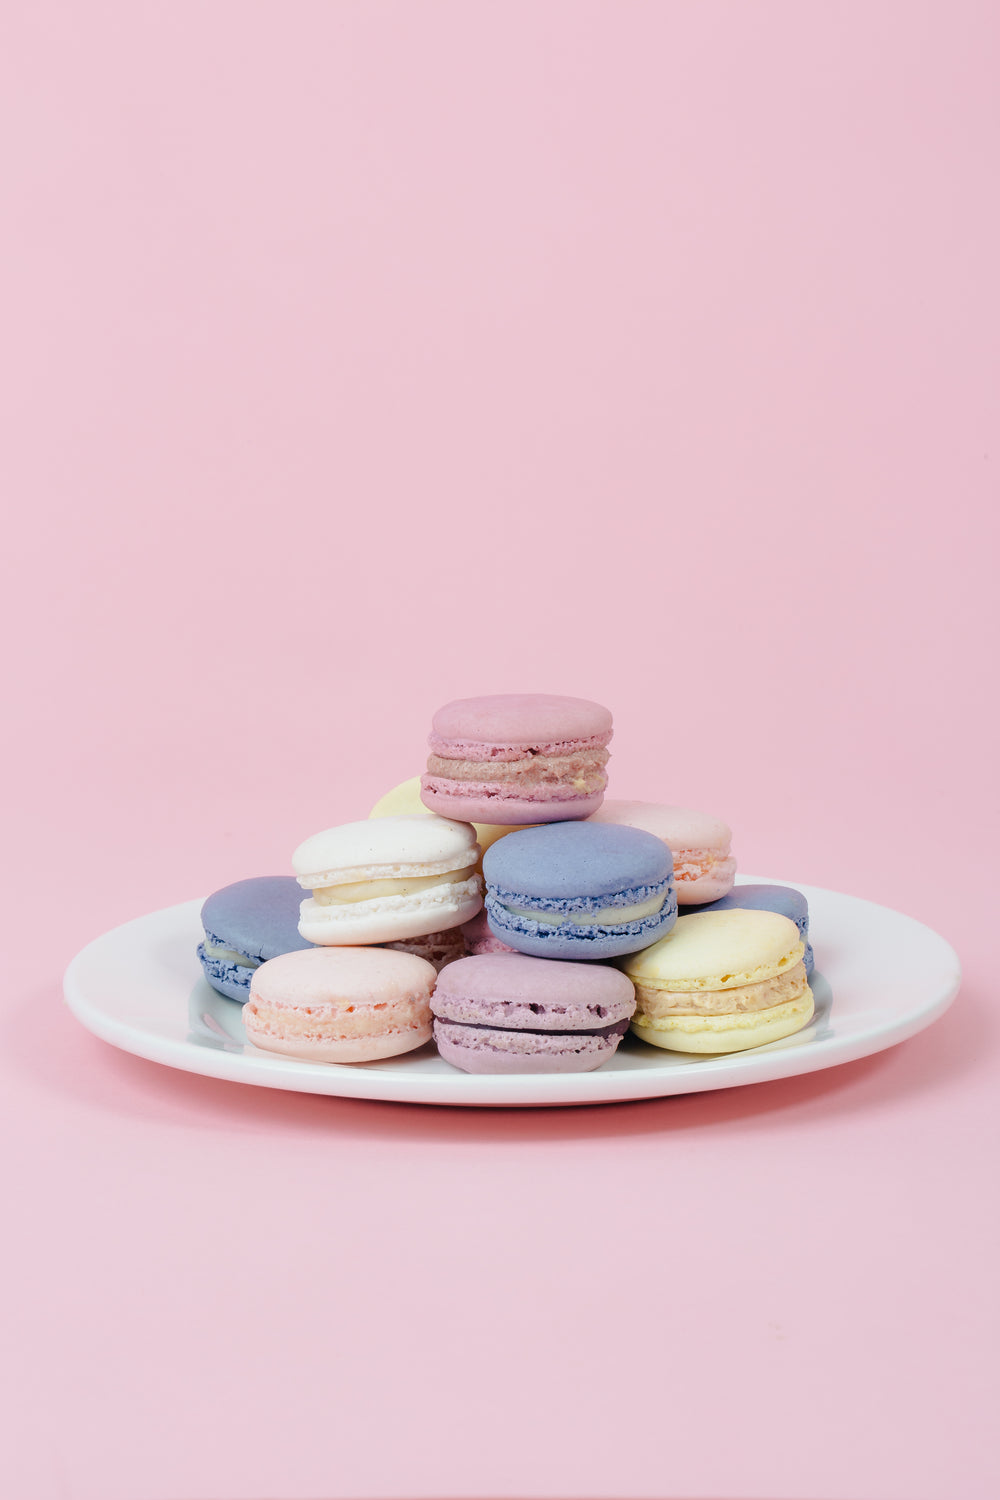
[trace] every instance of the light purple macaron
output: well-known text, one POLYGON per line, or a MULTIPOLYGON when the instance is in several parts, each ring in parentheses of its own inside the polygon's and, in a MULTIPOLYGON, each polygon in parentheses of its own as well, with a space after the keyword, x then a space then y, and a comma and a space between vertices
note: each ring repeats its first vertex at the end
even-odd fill
POLYGON ((632 983, 620 970, 595 964, 546 960, 513 953, 484 953, 458 960, 441 971, 431 1003, 434 1020, 434 1037, 442 1058, 465 1072, 479 1074, 573 1073, 594 1070, 614 1054, 637 1004, 632 983))

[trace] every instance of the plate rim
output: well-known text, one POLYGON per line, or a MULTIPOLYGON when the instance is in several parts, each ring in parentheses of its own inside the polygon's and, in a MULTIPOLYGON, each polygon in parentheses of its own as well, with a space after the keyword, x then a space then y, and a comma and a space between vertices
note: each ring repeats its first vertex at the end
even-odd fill
POLYGON ((940 991, 902 1018, 888 1017, 857 1034, 816 1039, 805 1049, 782 1048, 780 1044, 697 1060, 697 1066, 598 1070, 580 1074, 482 1075, 405 1072, 405 1062, 381 1071, 378 1064, 358 1065, 313 1063, 253 1049, 234 1052, 199 1046, 189 1040, 158 1036, 122 1021, 88 999, 79 977, 93 950, 126 930, 171 913, 193 915, 205 898, 199 897, 137 916, 95 937, 75 954, 64 972, 64 1000, 74 1017, 92 1034, 120 1050, 176 1070, 280 1091, 449 1107, 563 1107, 618 1103, 749 1085, 826 1070, 874 1054, 911 1038, 943 1015, 959 992, 962 977, 959 956, 945 937, 918 919, 863 897, 789 881, 747 874, 738 877, 737 884, 791 885, 811 899, 811 893, 840 897, 912 924, 939 944, 951 973, 940 991), (747 1064, 750 1055, 761 1067, 747 1064))

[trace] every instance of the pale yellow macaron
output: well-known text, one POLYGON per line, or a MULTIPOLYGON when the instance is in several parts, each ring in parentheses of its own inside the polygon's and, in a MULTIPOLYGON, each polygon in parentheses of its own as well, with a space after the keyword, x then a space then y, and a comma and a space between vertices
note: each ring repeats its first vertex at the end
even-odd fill
MULTIPOLYGON (((379 799, 369 814, 369 819, 393 816, 410 816, 422 814, 430 815, 430 811, 421 800, 421 776, 416 776, 396 786, 379 799)), ((498 839, 510 833, 521 831, 522 825, 491 825, 473 824, 482 854, 498 839)))
POLYGON ((723 1053, 760 1046, 796 1033, 809 1023, 815 1008, 803 961, 804 947, 794 922, 777 912, 736 909, 681 915, 670 933, 652 946, 622 959, 620 963, 636 988, 637 1005, 631 1028, 640 1039, 665 1049, 691 1053, 723 1053))

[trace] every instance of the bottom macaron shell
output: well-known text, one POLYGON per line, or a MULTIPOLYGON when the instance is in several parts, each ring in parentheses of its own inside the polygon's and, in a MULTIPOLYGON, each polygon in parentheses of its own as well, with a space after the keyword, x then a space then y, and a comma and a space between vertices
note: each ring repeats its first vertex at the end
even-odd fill
POLYGON ((813 1017, 815 1007, 812 992, 807 986, 803 994, 781 1005, 768 1009, 735 1014, 674 1016, 654 1023, 647 1017, 634 1016, 631 1031, 644 1042, 662 1049, 695 1054, 719 1054, 759 1047, 792 1035, 806 1027, 813 1017))
POLYGON ((596 1033, 545 1033, 495 1029, 434 1019, 434 1040, 443 1059, 460 1070, 472 1074, 508 1074, 578 1073, 597 1069, 613 1055, 628 1025, 627 1019, 596 1033))
POLYGON ((692 906, 713 902, 731 893, 734 887, 737 864, 735 858, 727 858, 718 862, 710 872, 692 879, 679 875, 675 866, 675 882, 678 904, 682 906, 692 906))
POLYGON ((673 894, 669 894, 660 912, 641 921, 622 924, 618 927, 588 927, 565 923, 559 924, 539 922, 526 917, 512 916, 501 903, 488 896, 486 906, 489 927, 494 935, 517 952, 534 957, 574 961, 600 960, 627 955, 651 946, 670 932, 677 918, 677 910, 673 894))
POLYGON ((377 1036, 350 1038, 329 1038, 291 1037, 279 1035, 248 1017, 246 1027, 247 1039, 261 1049, 319 1063, 358 1064, 405 1054, 423 1045, 431 1039, 432 1031, 430 1024, 377 1036))
POLYGON ((458 926, 473 917, 482 907, 480 882, 477 877, 461 884, 443 885, 412 897, 392 896, 341 906, 320 903, 309 897, 301 903, 299 931, 303 938, 318 946, 357 946, 380 945, 426 936, 458 926))
POLYGON ((225 997, 244 1004, 249 996, 253 969, 230 961, 209 957, 205 952, 203 944, 198 944, 197 954, 206 979, 213 989, 225 997))
POLYGON ((425 787, 421 793, 423 804, 430 811, 455 821, 497 825, 533 825, 585 819, 598 810, 603 800, 603 792, 567 798, 530 799, 511 797, 479 797, 452 795, 425 787))

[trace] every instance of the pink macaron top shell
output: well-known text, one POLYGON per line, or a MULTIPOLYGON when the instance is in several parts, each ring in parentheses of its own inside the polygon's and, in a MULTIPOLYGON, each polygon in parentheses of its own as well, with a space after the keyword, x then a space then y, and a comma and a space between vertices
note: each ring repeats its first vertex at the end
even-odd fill
POLYGON ((728 856, 732 835, 730 827, 720 819, 694 810, 664 804, 616 799, 605 799, 599 811, 593 815, 592 821, 634 827, 651 833, 663 840, 675 854, 688 850, 707 850, 728 856))
POLYGON ((528 751, 544 754, 569 754, 606 745, 612 736, 612 714, 604 707, 588 700, 544 694, 513 694, 455 700, 434 713, 429 744, 434 753, 449 759, 484 760, 518 759, 528 751))
POLYGON ((562 1032, 598 1029, 630 1017, 636 1007, 633 983, 618 969, 584 963, 536 958, 510 953, 485 953, 458 960, 441 971, 430 1007, 437 1018, 469 1025, 498 1025, 505 1029, 562 1032))
POLYGON ((323 947, 301 950, 272 959, 254 972, 251 984, 251 996, 270 1007, 338 1008, 345 1002, 366 1005, 380 1005, 429 994, 436 977, 432 965, 424 959, 411 954, 389 949, 345 946, 335 948, 323 947))

